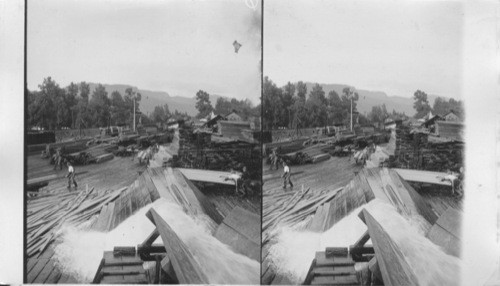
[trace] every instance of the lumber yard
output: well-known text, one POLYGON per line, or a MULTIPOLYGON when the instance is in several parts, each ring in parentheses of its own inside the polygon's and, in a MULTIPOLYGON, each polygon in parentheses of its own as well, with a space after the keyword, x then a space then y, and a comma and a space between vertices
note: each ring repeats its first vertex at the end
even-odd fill
POLYGON ((324 127, 311 131, 289 130, 267 131, 273 135, 287 133, 289 136, 273 136, 269 143, 264 144, 265 156, 262 161, 263 171, 263 188, 261 282, 266 285, 421 285, 433 280, 441 285, 455 285, 459 283, 460 253, 463 182, 463 145, 461 124, 436 121, 430 126, 408 120, 395 120, 383 129, 370 132, 357 131, 337 132, 332 136, 324 127), (293 186, 288 186, 283 162, 287 164, 293 186))
POLYGON ((83 283, 110 284, 259 284, 260 234, 260 173, 252 166, 261 162, 260 150, 256 142, 201 142, 190 120, 183 121, 164 132, 140 134, 124 132, 117 136, 100 136, 47 144, 43 147, 28 146, 32 149, 40 148, 27 156, 28 182, 26 191, 26 283, 65 284, 83 283), (78 188, 68 188, 67 167, 60 169, 50 162, 55 153, 73 165, 78 188), (81 161, 83 154, 91 159, 81 161), (99 159, 108 154, 109 158, 99 159))

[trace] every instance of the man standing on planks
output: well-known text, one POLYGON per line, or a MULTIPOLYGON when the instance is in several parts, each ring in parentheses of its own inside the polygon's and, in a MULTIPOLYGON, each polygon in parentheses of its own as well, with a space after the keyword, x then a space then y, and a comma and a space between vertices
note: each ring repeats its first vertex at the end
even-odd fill
POLYGON ((71 184, 73 183, 75 187, 75 189, 77 188, 77 184, 75 180, 75 172, 73 167, 70 162, 67 162, 68 169, 68 173, 66 177, 68 178, 68 187, 66 188, 70 189, 71 188, 71 184))
POLYGON ((288 166, 284 160, 283 163, 284 172, 282 176, 283 179, 284 177, 284 184, 283 189, 286 189, 287 185, 287 181, 290 185, 291 189, 293 189, 293 185, 290 179, 291 173, 290 175, 290 170, 288 166))

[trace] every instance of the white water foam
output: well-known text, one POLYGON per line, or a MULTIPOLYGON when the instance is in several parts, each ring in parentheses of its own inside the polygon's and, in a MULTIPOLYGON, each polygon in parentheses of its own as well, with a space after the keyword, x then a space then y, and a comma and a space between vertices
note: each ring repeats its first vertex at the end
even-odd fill
POLYGON ((285 275, 294 283, 302 283, 313 260, 317 251, 324 251, 326 247, 347 247, 355 242, 365 232, 367 228, 357 215, 361 211, 363 207, 359 207, 338 222, 331 228, 324 233, 320 233, 308 231, 300 231, 297 226, 292 228, 290 227, 278 227, 275 242, 269 249, 269 257, 277 267, 277 273, 285 275))
MULTIPOLYGON (((110 251, 115 246, 135 246, 143 242, 153 230, 154 226, 145 215, 152 206, 158 213, 170 226, 184 243, 198 262, 210 283, 223 284, 258 284, 260 277, 260 266, 258 262, 247 257, 233 252, 230 247, 222 243, 212 236, 213 227, 205 217, 194 219, 183 212, 181 207, 166 200, 160 199, 151 204, 143 207, 113 230, 107 233, 86 230, 69 226, 63 227, 62 234, 55 249, 56 262, 64 272, 75 276, 79 282, 90 283, 94 276, 104 251, 110 251)), ((161 237, 157 239, 157 243, 161 243, 161 237)))
POLYGON ((396 243, 408 262, 413 272, 422 286, 455 285, 459 284, 461 260, 458 258, 447 254, 438 246, 433 243, 422 234, 428 227, 423 222, 423 218, 417 218, 420 216, 413 216, 409 218, 405 218, 398 214, 394 206, 388 204, 378 200, 375 200, 368 205, 367 208, 377 221, 396 243))
MULTIPOLYGON (((460 259, 446 254, 440 248, 425 237, 430 225, 421 215, 414 215, 406 218, 400 215, 393 206, 376 199, 367 204, 356 209, 349 214, 324 233, 319 233, 300 230, 296 227, 292 228, 288 227, 278 228, 274 243, 269 250, 269 256, 277 268, 275 271, 280 274, 285 275, 294 283, 302 283, 313 260, 317 251, 324 251, 326 247, 347 247, 355 242, 368 229, 358 216, 362 208, 367 208, 396 242, 410 264, 415 274, 424 285, 458 285, 460 259)), ((371 245, 371 239, 366 244, 371 245)))

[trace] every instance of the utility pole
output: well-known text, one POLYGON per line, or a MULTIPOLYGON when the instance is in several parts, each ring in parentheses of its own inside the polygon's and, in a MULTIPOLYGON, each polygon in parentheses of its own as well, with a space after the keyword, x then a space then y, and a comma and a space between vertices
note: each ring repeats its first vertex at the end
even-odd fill
POLYGON ((136 98, 134 95, 133 100, 133 130, 135 133, 136 129, 136 117, 135 112, 136 114, 135 108, 135 104, 136 98))
POLYGON ((352 101, 354 92, 350 87, 349 89, 349 94, 351 106, 351 112, 350 125, 350 129, 352 133, 353 130, 353 114, 352 101))
POLYGON ((351 96, 351 112, 350 125, 351 133, 353 130, 353 117, 352 102, 352 94, 351 96))

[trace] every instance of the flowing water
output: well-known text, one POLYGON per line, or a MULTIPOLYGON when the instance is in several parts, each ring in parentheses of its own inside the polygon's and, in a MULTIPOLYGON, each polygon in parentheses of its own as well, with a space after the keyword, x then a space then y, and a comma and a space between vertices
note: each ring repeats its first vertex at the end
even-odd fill
MULTIPOLYGON (((64 227, 60 237, 59 242, 55 249, 56 262, 64 272, 75 276, 79 282, 88 283, 92 281, 104 251, 112 250, 114 246, 135 246, 143 242, 149 234, 153 231, 154 227, 145 214, 152 206, 158 213, 170 226, 185 244, 201 267, 201 269, 207 277, 210 283, 217 284, 258 284, 260 277, 260 266, 258 262, 247 257, 234 252, 226 245, 217 240, 212 234, 215 228, 211 220, 204 216, 193 218, 184 213, 181 207, 177 205, 160 198, 152 204, 143 207, 113 230, 106 233, 85 230, 72 227, 64 227)), ((161 243, 160 236, 155 243, 161 243)))
MULTIPOLYGON (((366 205, 361 206, 345 217, 324 233, 311 232, 288 227, 279 228, 273 244, 269 250, 269 256, 276 266, 276 272, 287 276, 294 283, 302 283, 313 260, 317 251, 324 251, 326 247, 347 247, 355 242, 367 229, 366 225, 359 219, 358 214, 363 208, 367 208, 370 212, 396 242, 422 285, 458 285, 460 260, 453 256, 448 255, 424 236, 430 226, 428 222, 419 215, 408 217, 401 216, 393 206, 379 200, 373 200, 366 205)), ((366 244, 371 245, 371 240, 366 244)))
POLYGON ((300 226, 290 227, 281 227, 277 229, 276 243, 271 246, 268 255, 277 267, 277 273, 285 275, 294 283, 302 283, 313 260, 317 251, 324 251, 326 247, 347 247, 355 242, 367 229, 363 222, 356 216, 363 207, 360 207, 338 222, 331 228, 327 231, 323 233, 299 230, 300 226))

